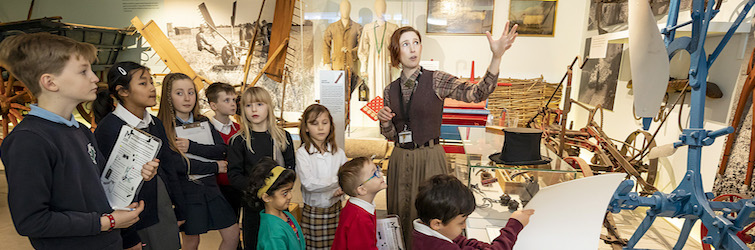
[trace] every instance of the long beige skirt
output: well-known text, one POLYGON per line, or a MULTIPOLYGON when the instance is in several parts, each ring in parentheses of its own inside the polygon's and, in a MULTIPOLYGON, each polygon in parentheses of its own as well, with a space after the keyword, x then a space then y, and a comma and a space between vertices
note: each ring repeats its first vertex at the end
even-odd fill
POLYGON ((413 229, 412 221, 418 217, 414 205, 419 186, 427 179, 435 175, 442 174, 448 174, 449 170, 446 163, 444 149, 439 145, 433 145, 412 150, 395 147, 390 157, 387 177, 388 183, 387 194, 387 209, 388 214, 394 214, 399 216, 403 233, 403 236, 406 249, 412 249, 411 240, 413 229))

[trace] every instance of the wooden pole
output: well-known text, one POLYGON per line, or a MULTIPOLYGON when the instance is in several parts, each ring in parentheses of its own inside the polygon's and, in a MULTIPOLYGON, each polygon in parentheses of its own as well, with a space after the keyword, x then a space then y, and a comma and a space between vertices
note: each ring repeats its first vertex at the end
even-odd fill
POLYGON ((260 9, 259 14, 254 26, 254 32, 251 42, 250 40, 249 50, 244 66, 244 75, 242 79, 242 92, 245 90, 251 63, 251 61, 254 55, 254 49, 257 37, 261 28, 260 21, 266 0, 263 0, 260 9))
MULTIPOLYGON (((276 50, 271 57, 269 57, 267 62, 261 70, 257 75, 250 85, 250 87, 253 87, 259 79, 272 64, 272 63, 277 56, 286 48, 287 48, 289 38, 285 38, 283 42, 276 50)), ((244 88, 245 87, 242 87, 242 92, 244 88)))
POLYGON ((573 73, 572 66, 569 66, 567 70, 567 82, 565 90, 565 98, 561 98, 564 100, 564 106, 563 111, 561 117, 561 130, 559 136, 559 143, 558 156, 562 158, 564 157, 563 152, 565 148, 565 135, 567 119, 567 116, 570 110, 571 104, 570 98, 572 77, 573 73))
POLYGON ((31 20, 31 16, 32 16, 33 9, 35 2, 35 0, 32 0, 30 5, 27 17, 27 20, 31 20))

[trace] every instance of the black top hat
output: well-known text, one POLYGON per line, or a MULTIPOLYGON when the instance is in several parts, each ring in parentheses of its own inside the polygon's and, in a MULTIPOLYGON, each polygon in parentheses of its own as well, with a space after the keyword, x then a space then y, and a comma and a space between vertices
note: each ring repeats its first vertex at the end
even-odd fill
POLYGON ((499 164, 510 165, 539 165, 551 163, 550 157, 540 155, 540 144, 542 133, 542 131, 538 129, 528 128, 505 128, 503 130, 505 134, 504 142, 501 153, 497 153, 489 156, 491 160, 499 164))

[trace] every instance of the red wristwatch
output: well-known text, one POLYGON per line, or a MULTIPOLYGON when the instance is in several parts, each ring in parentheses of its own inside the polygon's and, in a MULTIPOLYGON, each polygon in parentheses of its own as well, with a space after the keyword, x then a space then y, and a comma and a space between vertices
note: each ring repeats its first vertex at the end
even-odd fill
POLYGON ((109 229, 107 230, 108 232, 112 231, 115 227, 116 223, 115 222, 114 216, 108 213, 106 213, 102 215, 105 216, 109 219, 110 225, 109 229))

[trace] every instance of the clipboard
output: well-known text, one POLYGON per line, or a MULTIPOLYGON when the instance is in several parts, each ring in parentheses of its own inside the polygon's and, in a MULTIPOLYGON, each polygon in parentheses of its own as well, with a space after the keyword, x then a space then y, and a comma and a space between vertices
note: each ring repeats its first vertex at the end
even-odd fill
MULTIPOLYGON (((202 121, 175 127, 176 133, 176 137, 188 139, 197 143, 205 145, 214 145, 214 141, 212 135, 212 130, 213 128, 208 121, 202 121)), ((188 153, 185 154, 187 158, 196 160, 204 162, 214 162, 216 161, 199 156, 188 153)), ((188 175, 190 180, 195 181, 205 177, 213 176, 215 174, 204 174, 202 175, 188 175)), ((189 164, 188 168, 188 172, 190 172, 191 165, 189 164)))
POLYGON ((101 176, 100 181, 105 191, 109 203, 113 209, 124 208, 132 203, 140 189, 143 183, 143 179, 141 175, 141 170, 143 165, 152 160, 157 156, 162 145, 162 140, 143 131, 127 125, 123 125, 119 133, 118 137, 101 176))
POLYGON ((379 250, 401 250, 405 249, 403 243, 401 227, 398 215, 388 215, 387 218, 377 219, 376 223, 377 225, 376 232, 377 246, 379 250))

